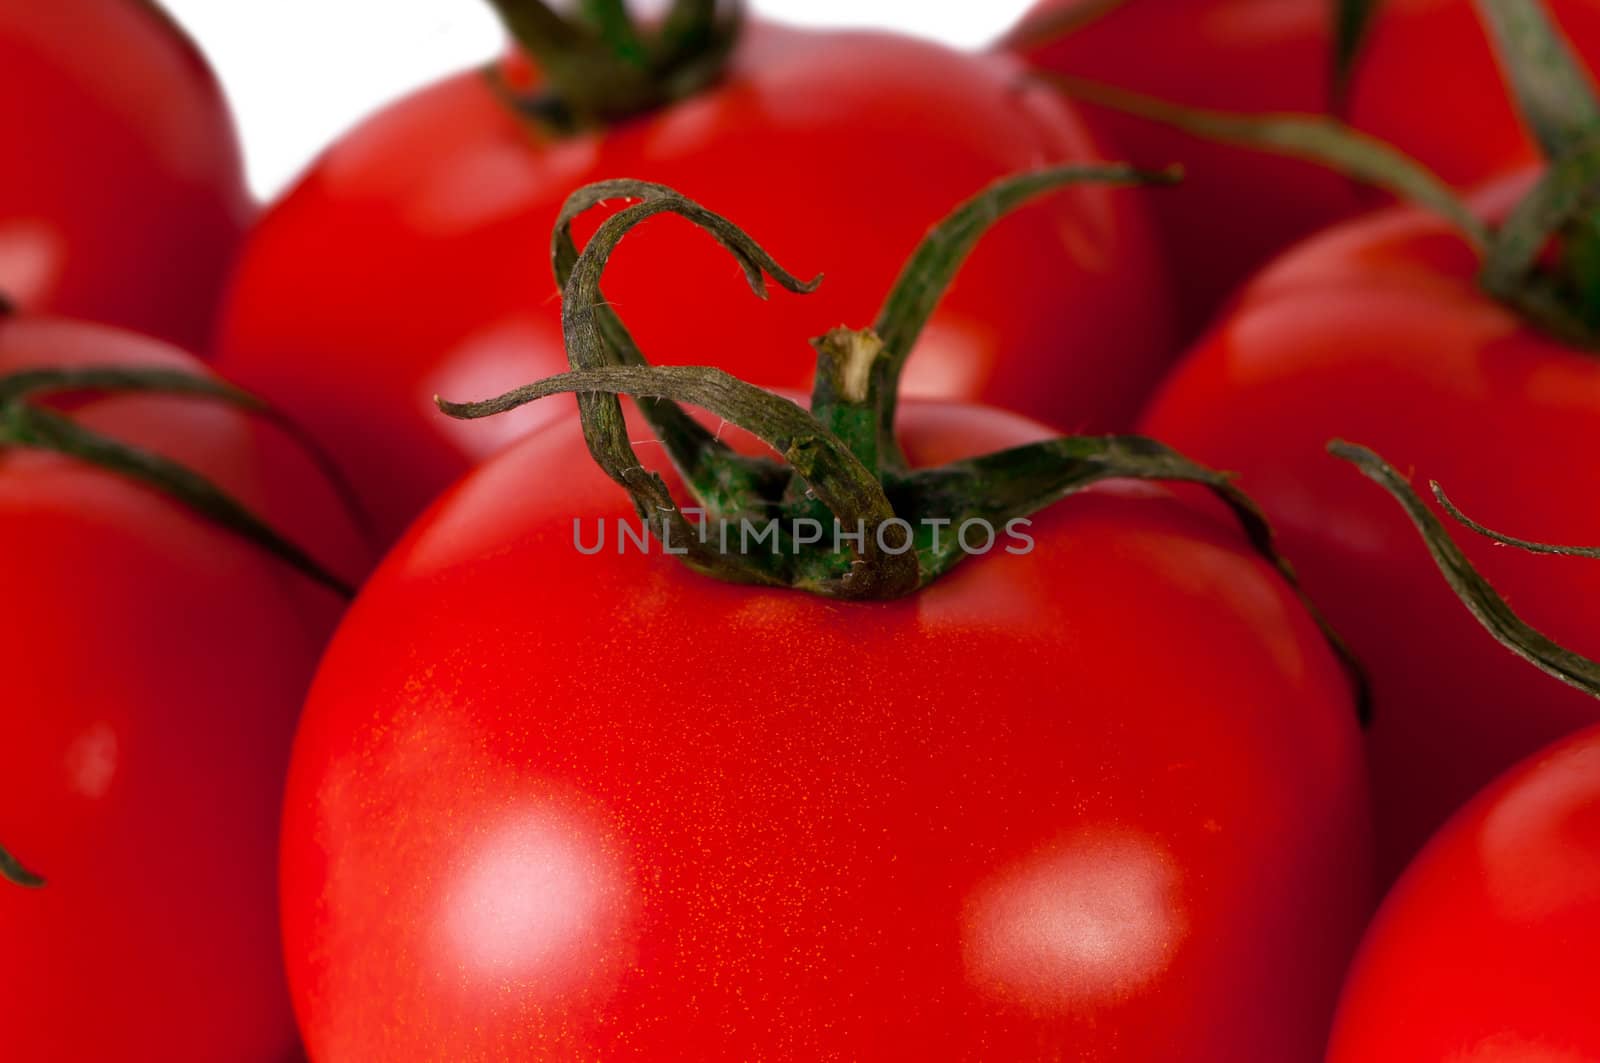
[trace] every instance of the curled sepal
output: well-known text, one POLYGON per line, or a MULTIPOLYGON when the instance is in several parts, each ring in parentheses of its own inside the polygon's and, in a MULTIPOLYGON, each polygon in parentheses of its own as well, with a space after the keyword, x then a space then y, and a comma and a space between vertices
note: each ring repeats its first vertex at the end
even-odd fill
POLYGON ((519 388, 495 399, 474 403, 439 402, 451 417, 470 419, 495 415, 561 392, 664 398, 697 406, 751 432, 780 453, 813 494, 845 528, 864 528, 869 532, 853 543, 840 575, 816 580, 794 577, 786 568, 793 560, 792 552, 779 550, 770 555, 722 551, 718 543, 704 541, 676 504, 662 478, 636 464, 605 468, 634 498, 638 510, 665 545, 686 550, 685 559, 704 572, 738 582, 793 586, 831 597, 858 599, 887 599, 909 593, 921 583, 914 554, 884 551, 873 531, 895 516, 878 480, 843 443, 800 406, 712 367, 609 366, 573 371, 519 388))
MULTIPOLYGON (((1369 700, 1364 674, 1347 645, 1301 588, 1291 564, 1278 549, 1271 525, 1254 501, 1237 485, 1231 475, 1200 465, 1164 444, 1143 436, 1061 437, 890 478, 889 493, 896 510, 916 528, 936 528, 933 518, 947 518, 954 528, 974 519, 992 527, 1031 515, 1099 482, 1122 479, 1196 484, 1209 490, 1232 511, 1253 548, 1266 559, 1295 591, 1352 677, 1362 722, 1369 720, 1369 700)), ((921 533, 916 541, 925 584, 932 581, 963 559, 965 551, 957 538, 921 533)))
POLYGON ((1337 440, 1328 446, 1331 453, 1355 465, 1362 473, 1388 491, 1402 507, 1419 532, 1445 580, 1474 617, 1504 646, 1554 677, 1591 695, 1600 696, 1600 663, 1568 650, 1526 623, 1473 566, 1406 479, 1370 449, 1337 440))
POLYGON ((163 368, 87 367, 81 368, 25 370, 0 378, 0 446, 48 451, 71 457, 159 491, 201 516, 267 551, 309 578, 343 596, 352 596, 355 590, 217 485, 180 463, 88 429, 57 412, 32 404, 36 398, 87 391, 114 393, 157 393, 210 399, 273 417, 259 400, 227 384, 201 375, 163 368))
POLYGON ((802 294, 814 291, 821 282, 820 274, 807 281, 789 272, 738 226, 666 185, 626 178, 591 182, 570 194, 559 213, 552 237, 553 268, 559 285, 565 291, 578 264, 579 252, 571 232, 576 218, 589 210, 614 200, 637 201, 634 205, 608 219, 584 250, 598 244, 594 273, 602 272, 612 250, 627 232, 649 218, 662 213, 677 214, 705 231, 736 259, 752 292, 762 299, 767 297, 766 277, 770 277, 788 291, 802 294))
MULTIPOLYGON (((685 481, 703 501, 709 513, 724 518, 753 512, 781 481, 787 481, 788 470, 775 461, 737 454, 712 432, 670 401, 644 398, 638 404, 641 414, 685 481)), ((600 331, 605 365, 648 365, 625 325, 604 298, 595 309, 594 321, 600 331)), ((557 249, 557 275, 564 288, 578 255, 567 232, 565 255, 557 249)))
POLYGON ((1517 548, 1529 552, 1550 555, 1600 559, 1600 548, 1556 545, 1510 536, 1488 528, 1463 512, 1446 494, 1442 487, 1436 482, 1430 482, 1431 491, 1440 505, 1453 519, 1475 533, 1500 545, 1517 548))
POLYGON ((1146 172, 1121 164, 1079 164, 1051 168, 998 180, 960 205, 932 229, 913 252, 890 291, 872 330, 883 349, 876 366, 882 378, 871 383, 883 395, 889 411, 880 419, 886 433, 893 430, 893 403, 900 375, 926 325, 966 260, 993 225, 1029 202, 1070 185, 1088 183, 1108 185, 1175 184, 1182 178, 1181 169, 1175 167, 1159 172, 1146 172))
MULTIPOLYGON (((648 364, 599 284, 617 244, 634 228, 657 215, 669 213, 683 217, 713 237, 738 263, 753 294, 766 298, 768 276, 786 290, 802 295, 815 290, 821 277, 803 280, 783 268, 756 241, 731 222, 665 186, 642 181, 614 180, 593 183, 575 191, 561 208, 552 237, 552 266, 563 291, 563 324, 569 361, 574 369, 648 364), (605 221, 580 254, 572 234, 573 221, 584 212, 612 200, 638 201, 605 221)), ((663 445, 676 468, 714 520, 759 513, 787 471, 767 460, 738 455, 671 401, 648 398, 638 404, 642 415, 663 445)), ((626 467, 638 466, 614 394, 579 395, 590 452, 611 454, 626 467)))
POLYGON ((1488 246, 1490 232, 1449 185, 1416 160, 1395 147, 1326 116, 1294 114, 1243 115, 1186 107, 1101 84, 1072 78, 1052 77, 1069 95, 1170 126, 1199 137, 1317 163, 1358 181, 1380 188, 1443 217, 1478 249, 1488 246))
POLYGON ((2 846, 0 846, 0 877, 18 886, 30 889, 39 889, 46 885, 45 879, 27 868, 2 846))
POLYGON ((1478 12, 1495 46, 1504 75, 1516 99, 1521 116, 1533 132, 1547 158, 1555 161, 1600 132, 1600 104, 1578 58, 1539 0, 1475 0, 1478 12))

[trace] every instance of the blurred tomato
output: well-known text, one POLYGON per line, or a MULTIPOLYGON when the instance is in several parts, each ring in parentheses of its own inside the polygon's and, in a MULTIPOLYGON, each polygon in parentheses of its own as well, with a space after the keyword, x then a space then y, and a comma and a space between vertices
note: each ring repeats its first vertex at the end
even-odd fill
MULTIPOLYGON (((1013 47, 1042 70, 1101 82, 1195 107, 1246 113, 1328 111, 1332 106, 1334 0, 1166 0, 1123 3, 1080 28, 1041 44, 1017 39, 1013 47)), ((1180 189, 1152 200, 1176 275, 1184 328, 1196 332, 1249 274, 1295 240, 1354 212, 1371 198, 1340 177, 1313 166, 1192 137, 1167 126, 1085 105, 1090 117, 1140 166, 1186 165, 1186 181, 1180 189)), ((1360 59, 1343 113, 1355 127, 1394 143, 1458 186, 1472 186, 1530 165, 1538 155, 1504 90, 1497 64, 1471 0, 1383 0, 1360 59)), ((1600 0, 1549 0, 1548 7, 1590 64, 1600 59, 1600 0)), ((1087 13, 1104 0, 1041 0, 1030 17, 1087 13)))
MULTIPOLYGON (((0 843, 47 884, 29 891, 0 880, 0 923, 8 959, 0 970, 0 1018, 8 1057, 28 1060, 228 1061, 283 1063, 296 1043, 275 918, 275 844, 284 770, 304 688, 343 603, 271 555, 196 515, 168 496, 78 459, 20 447, 0 447, 0 540, 7 607, 0 611, 0 668, 7 688, 0 720, 0 843)), ((203 399, 123 394, 73 398, 71 420, 96 432, 185 463, 230 492, 347 579, 361 574, 365 551, 345 520, 338 498, 293 439, 261 419, 203 399)), ((117 367, 205 372, 196 361, 162 344, 105 328, 52 319, 0 318, 0 379, 23 369, 117 367)))
MULTIPOLYGON (((814 361, 802 340, 844 323, 870 321, 906 257, 929 227, 969 196, 1002 175, 1105 155, 1053 91, 1025 83, 1020 65, 1006 57, 965 55, 928 43, 879 33, 803 31, 750 25, 723 81, 702 95, 601 131, 558 138, 517 113, 481 70, 455 77, 386 109, 330 149, 255 232, 234 281, 219 344, 226 371, 296 413, 343 461, 388 535, 395 535, 450 479, 551 412, 531 409, 491 426, 451 424, 434 409, 432 397, 490 395, 564 368, 559 295, 548 266, 550 229, 567 194, 596 178, 636 178, 663 182, 740 220, 784 265, 804 275, 827 274, 816 296, 775 295, 766 307, 742 295, 737 268, 707 239, 681 222, 665 222, 632 238, 608 275, 607 290, 653 362, 718 365, 755 382, 804 390, 814 361)), ((984 398, 1073 428, 1126 426, 1166 361, 1169 332, 1166 286, 1137 193, 1081 185, 1003 221, 968 264, 909 365, 910 394, 984 398)))
MULTIPOLYGON (((1546 679, 1496 648, 1439 578, 1428 553, 1399 509, 1324 449, 1337 436, 1372 447, 1402 469, 1442 483, 1466 512, 1487 524, 1547 541, 1600 542, 1600 507, 1585 486, 1582 458, 1600 437, 1600 358, 1549 339, 1484 294, 1476 282, 1478 256, 1446 223, 1416 209, 1398 208, 1337 227, 1297 247, 1257 277, 1168 382, 1145 418, 1145 430, 1209 465, 1233 470, 1274 521, 1311 594, 1352 643, 1374 681, 1375 721, 1369 733, 1382 867, 1392 877, 1455 807, 1515 761, 1600 717, 1595 701, 1546 679)), ((1600 593, 1600 567, 1578 561, 1540 559, 1471 536, 1462 545, 1487 576, 1534 625, 1591 656, 1600 652, 1592 605, 1600 593)), ((1478 201, 1484 215, 1494 215, 1523 184, 1517 181, 1478 201)))
POLYGON ((209 343, 216 301, 250 213, 235 132, 220 89, 202 57, 158 7, 142 0, 8 0, 0 5, 0 140, 6 144, 8 164, 0 169, 0 292, 23 307, 123 326, 203 351, 209 343))
POLYGON ((1600 948, 1600 729, 1590 729, 1517 766, 1464 809, 1429 844, 1391 893, 1368 933, 1345 990, 1328 1057, 1330 1063, 1425 1063, 1464 1060, 1587 1060, 1600 1058, 1600 1009, 1595 1008, 1594 977, 1588 961, 1600 948))

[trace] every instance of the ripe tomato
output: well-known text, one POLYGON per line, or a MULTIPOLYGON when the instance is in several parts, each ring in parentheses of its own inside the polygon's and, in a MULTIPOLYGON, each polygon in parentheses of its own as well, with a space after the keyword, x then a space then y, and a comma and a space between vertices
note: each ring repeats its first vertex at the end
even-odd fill
MULTIPOLYGON (((719 298, 736 289, 740 275, 710 240, 684 226, 643 233, 608 279, 607 294, 641 325, 637 337, 652 362, 718 365, 754 382, 803 390, 812 375, 812 354, 802 341, 847 321, 870 320, 909 252, 931 224, 995 178, 1055 162, 1098 159, 1103 153, 1052 91, 1023 82, 1021 66, 1002 56, 971 56, 884 33, 802 31, 759 24, 750 26, 721 84, 700 96, 599 132, 556 139, 516 115, 480 71, 460 75, 393 106, 336 145, 268 215, 247 246, 225 310, 219 357, 229 374, 288 408, 344 462, 385 532, 394 535, 449 481, 547 413, 465 428, 438 416, 432 396, 492 394, 565 367, 557 289, 548 269, 549 232, 565 195, 596 177, 659 180, 736 217, 787 267, 828 275, 817 295, 774 294, 770 307, 719 298)), ((1170 346, 1164 280, 1136 193, 1083 185, 1001 224, 964 271, 911 364, 911 394, 984 398, 1074 427, 1122 427, 1152 387, 1170 346)))
MULTIPOLYGON (((1332 104, 1334 0, 1168 0, 1164 3, 1128 3, 1047 44, 1015 47, 1040 69, 1117 86, 1186 105, 1241 113, 1326 112, 1332 104)), ((1151 200, 1177 277, 1184 323, 1191 332, 1202 326, 1248 275, 1287 245, 1355 211, 1367 197, 1337 175, 1307 164, 1191 137, 1168 126, 1092 107, 1089 117, 1140 165, 1186 164, 1184 187, 1151 200)), ((1384 0, 1373 22, 1343 112, 1355 127, 1399 146, 1457 186, 1473 186, 1533 164, 1538 154, 1505 94, 1497 64, 1471 0, 1384 0)), ((1591 65, 1600 61, 1600 1, 1550 0, 1547 6, 1591 65)), ((1030 18, 1090 9, 1102 0, 1040 0, 1030 18)))
MULTIPOLYGON (((1167 1058, 1178 1043, 1189 1060, 1309 1059, 1321 1050, 1334 989, 1369 902, 1364 778, 1347 681, 1304 609, 1237 533, 1152 488, 1113 486, 1079 495, 1035 518, 1031 554, 976 557, 911 599, 855 605, 709 580, 658 554, 576 552, 573 519, 592 547, 595 521, 632 513, 620 490, 590 463, 576 422, 557 420, 468 476, 413 527, 359 599, 322 668, 295 745, 284 830, 282 899, 292 990, 312 1057, 324 1061, 527 1058, 1167 1058)), ((916 402, 902 410, 911 460, 930 464, 1041 438, 1038 426, 982 407, 916 402)))
MULTIPOLYGON (((275 835, 283 777, 298 706, 341 603, 272 556, 193 514, 169 496, 58 453, 0 448, 0 541, 7 606, 0 614, 0 664, 7 690, 0 722, 0 844, 47 884, 27 891, 0 879, 0 925, 8 955, 0 976, 0 1021, 10 1058, 49 1060, 233 1060, 281 1063, 296 1044, 274 915, 275 835)), ((337 497, 290 438, 261 420, 205 400, 126 394, 73 400, 70 418, 100 433, 159 453, 197 469, 347 577, 360 571, 363 548, 344 522, 337 497)), ((0 378, 24 369, 123 366, 204 372, 196 361, 158 343, 106 328, 17 316, 0 321, 0 378)))
POLYGON ((1330 1063, 1478 1059, 1578 1060, 1600 1057, 1600 1012, 1594 1007, 1593 974, 1587 961, 1600 944, 1600 732, 1592 728, 1517 766, 1466 807, 1433 839, 1389 896, 1365 939, 1344 994, 1328 1057, 1330 1063))
POLYGON ((22 307, 111 323, 161 337, 198 350, 207 345, 224 276, 250 215, 234 128, 218 85, 196 49, 154 4, 140 0, 52 0, 0 3, 0 134, 12 163, 0 169, 0 290, 22 307))
MULTIPOLYGON (((1401 511, 1324 450, 1336 435, 1371 447, 1401 467, 1442 483, 1466 512, 1485 523, 1547 539, 1600 542, 1600 511, 1574 483, 1574 461, 1600 434, 1600 359, 1546 338, 1478 290, 1476 254, 1446 224, 1413 208, 1396 209, 1332 229, 1296 248, 1259 276, 1165 386, 1145 420, 1145 429, 1202 462, 1242 472, 1240 483, 1272 516, 1309 592, 1351 642, 1372 676, 1376 718, 1369 734, 1382 865, 1392 876, 1451 811, 1510 764, 1600 716, 1592 699, 1543 679, 1492 645, 1444 584, 1401 511)), ((1533 624, 1582 653, 1600 652, 1591 606, 1600 590, 1600 569, 1577 562, 1533 558, 1480 540, 1463 543, 1471 558, 1533 624), (1566 564, 1565 578, 1552 580, 1550 566, 1566 564)), ((1506 186, 1478 204, 1491 215, 1517 187, 1506 186)))

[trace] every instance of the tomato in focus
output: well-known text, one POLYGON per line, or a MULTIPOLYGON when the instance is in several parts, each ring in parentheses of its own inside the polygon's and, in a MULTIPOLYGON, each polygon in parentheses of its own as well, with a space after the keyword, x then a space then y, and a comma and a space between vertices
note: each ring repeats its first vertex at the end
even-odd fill
MULTIPOLYGON (((890 603, 849 604, 713 581, 658 553, 618 552, 614 522, 633 513, 621 491, 590 463, 576 420, 549 424, 468 476, 413 527, 360 597, 322 667, 295 746, 283 839, 283 915, 294 1000, 312 1057, 320 1061, 526 1058, 871 1059, 1169 1058, 1178 1044, 1187 1060, 1308 1059, 1320 1054, 1340 974, 1370 905, 1365 781, 1348 679, 1295 596, 1235 531, 1152 487, 1107 485, 1035 517, 1031 554, 974 557, 922 593, 890 603), (603 551, 584 557, 574 538, 593 548, 600 520, 612 525, 603 551)), ((1012 415, 965 405, 910 402, 902 438, 916 464, 1039 440, 1045 431, 1012 415)))

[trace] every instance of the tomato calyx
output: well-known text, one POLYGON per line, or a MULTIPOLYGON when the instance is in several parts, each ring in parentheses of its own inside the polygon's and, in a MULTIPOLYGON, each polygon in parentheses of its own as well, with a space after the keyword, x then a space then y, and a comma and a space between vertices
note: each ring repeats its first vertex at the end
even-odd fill
POLYGON ((45 879, 27 868, 2 846, 0 846, 0 877, 13 884, 28 889, 41 889, 47 884, 45 879))
POLYGON ((205 519, 258 546, 317 583, 345 597, 353 596, 355 590, 239 501, 194 470, 168 458, 90 430, 56 410, 38 404, 38 400, 77 393, 178 395, 220 402, 280 421, 276 414, 253 396, 212 378, 170 369, 109 366, 105 367, 31 369, 0 376, 0 453, 9 448, 47 451, 74 458, 163 493, 205 519))
MULTIPOLYGON (((1206 487, 1232 510, 1253 545, 1298 590, 1293 571, 1277 550, 1266 518, 1228 475, 1202 467, 1156 441, 1137 436, 1061 437, 934 468, 910 469, 894 434, 900 375, 923 328, 971 250, 994 222, 1033 199, 1076 182, 1171 183, 1177 173, 1141 174, 1127 166, 1065 166, 1002 180, 976 195, 934 228, 908 261, 872 329, 837 329, 813 342, 819 366, 810 410, 710 366, 649 365, 599 285, 611 255, 627 232, 660 214, 677 214, 709 233, 738 261, 754 294, 765 297, 768 279, 799 294, 818 286, 787 271, 735 224, 665 186, 635 181, 606 181, 578 190, 563 207, 553 238, 553 263, 563 291, 563 324, 571 370, 482 402, 436 401, 449 416, 470 419, 496 415, 551 395, 575 392, 589 452, 612 479, 629 493, 643 522, 667 550, 698 571, 731 582, 790 588, 844 601, 892 600, 917 592, 973 553, 965 529, 976 525, 992 547, 992 533, 1096 483, 1118 478, 1186 482, 1206 487), (663 478, 645 468, 632 447, 618 398, 631 395, 698 505, 681 507, 663 478), (763 439, 783 461, 740 455, 686 413, 680 403, 699 407, 763 439), (603 201, 637 200, 606 220, 580 253, 571 234, 575 218, 603 201), (772 549, 742 549, 750 522, 776 526, 772 549)), ((1343 644, 1307 602, 1342 659, 1352 662, 1343 644)))
MULTIPOLYGON (((1419 532, 1444 579, 1475 618, 1502 645, 1550 675, 1590 695, 1600 698, 1600 663, 1565 648, 1521 619, 1487 580, 1472 565, 1438 518, 1423 502, 1408 480, 1370 449, 1339 440, 1329 443, 1329 452, 1353 465, 1395 498, 1419 532)), ((1600 558, 1600 549, 1551 545, 1503 535, 1469 518, 1454 505, 1437 482, 1430 482, 1430 490, 1445 512, 1468 529, 1495 542, 1536 553, 1600 558)))
POLYGON ((1481 257, 1480 288, 1541 331, 1571 346, 1600 352, 1600 102, 1574 54, 1538 0, 1476 0, 1519 110, 1548 158, 1544 172, 1519 204, 1497 225, 1481 220, 1446 182, 1400 150, 1330 117, 1293 114, 1247 116, 1189 108, 1079 79, 1040 74, 1074 96, 1177 128, 1196 136, 1312 162, 1378 188, 1435 213, 1455 227, 1481 257))
POLYGON ((659 23, 647 27, 634 18, 625 0, 580 0, 571 14, 561 14, 542 0, 488 0, 510 35, 539 68, 544 87, 531 94, 519 94, 498 83, 503 95, 521 112, 552 133, 565 134, 626 119, 695 95, 719 79, 738 37, 744 14, 741 0, 675 0, 659 23))

